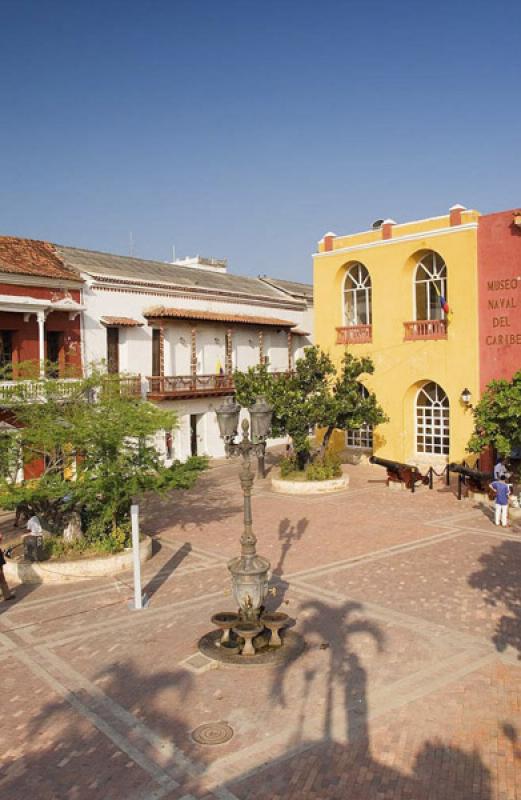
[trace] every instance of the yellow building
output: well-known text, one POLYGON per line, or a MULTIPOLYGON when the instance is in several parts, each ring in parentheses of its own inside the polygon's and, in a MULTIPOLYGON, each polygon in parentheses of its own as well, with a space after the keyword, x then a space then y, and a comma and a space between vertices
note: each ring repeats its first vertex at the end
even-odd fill
POLYGON ((326 234, 320 242, 314 260, 315 335, 317 342, 339 365, 345 348, 355 356, 369 355, 374 362, 375 374, 362 378, 368 389, 374 391, 390 420, 373 431, 336 432, 335 446, 362 452, 371 450, 381 457, 422 465, 461 461, 473 426, 473 419, 465 389, 476 399, 479 395, 478 286, 477 254, 478 250, 478 212, 454 206, 448 215, 402 224, 389 220, 376 223, 372 230, 345 236, 326 234))

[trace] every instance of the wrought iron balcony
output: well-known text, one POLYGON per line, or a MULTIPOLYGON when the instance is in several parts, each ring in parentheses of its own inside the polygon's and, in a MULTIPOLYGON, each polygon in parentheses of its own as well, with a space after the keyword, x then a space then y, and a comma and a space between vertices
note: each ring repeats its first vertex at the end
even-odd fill
POLYGON ((447 339, 447 322, 444 318, 440 320, 421 320, 408 322, 404 322, 404 341, 423 340, 430 340, 447 339))
POLYGON ((343 344, 372 343, 372 325, 351 325, 353 326, 339 327, 336 328, 337 334, 337 344, 343 344))

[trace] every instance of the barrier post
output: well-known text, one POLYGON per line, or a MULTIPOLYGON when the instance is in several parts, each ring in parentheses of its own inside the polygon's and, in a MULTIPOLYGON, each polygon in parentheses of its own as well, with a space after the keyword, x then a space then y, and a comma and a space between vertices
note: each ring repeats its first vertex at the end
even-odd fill
POLYGON ((136 610, 142 609, 147 606, 148 601, 146 597, 142 592, 141 577, 140 549, 139 546, 139 504, 131 504, 131 526, 132 540, 133 562, 134 592, 134 600, 129 602, 130 607, 136 610))

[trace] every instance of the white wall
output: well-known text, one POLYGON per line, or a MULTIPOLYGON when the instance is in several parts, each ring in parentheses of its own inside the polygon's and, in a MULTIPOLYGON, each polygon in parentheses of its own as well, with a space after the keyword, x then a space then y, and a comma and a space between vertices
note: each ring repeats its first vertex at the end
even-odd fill
MULTIPOLYGON (((87 286, 83 291, 83 300, 88 309, 83 314, 84 336, 84 359, 86 364, 106 360, 106 328, 99 321, 106 316, 129 317, 143 323, 141 327, 120 328, 120 370, 150 377, 152 368, 152 329, 143 315, 144 310, 155 305, 255 316, 273 317, 292 321, 301 329, 311 332, 312 310, 291 310, 274 307, 249 305, 247 301, 235 303, 133 292, 124 290, 112 291, 87 286)), ((198 374, 217 374, 219 363, 225 369, 225 337, 227 328, 233 329, 233 368, 243 370, 260 362, 258 327, 199 321, 194 321, 197 331, 198 374)), ((173 434, 174 457, 183 460, 190 456, 190 414, 202 414, 198 430, 200 452, 215 457, 224 457, 224 447, 220 437, 214 410, 223 400, 222 396, 163 402, 161 407, 174 409, 179 419, 179 427, 173 434)), ((191 323, 184 320, 174 320, 165 326, 165 375, 189 375, 191 363, 191 323)), ((264 331, 264 353, 269 359, 269 366, 272 371, 284 371, 288 368, 287 331, 265 326, 264 331)), ((312 339, 293 335, 292 351, 295 360, 312 339)), ((164 435, 158 435, 157 441, 159 450, 165 451, 164 435)))
MULTIPOLYGON (((83 291, 83 299, 87 309, 84 313, 84 357, 86 363, 106 360, 106 328, 98 321, 104 316, 124 316, 143 322, 143 327, 137 328, 120 329, 120 364, 132 372, 150 375, 152 363, 151 329, 143 315, 144 310, 155 305, 171 306, 180 309, 188 309, 257 316, 274 317, 291 321, 301 328, 311 330, 309 320, 310 312, 302 309, 287 309, 274 307, 250 305, 245 297, 244 302, 232 303, 221 300, 194 299, 119 290, 115 292, 87 285, 83 291)), ((234 367, 241 369, 258 362, 259 353, 257 329, 230 325, 198 322, 198 339, 202 337, 205 352, 201 354, 204 370, 212 374, 219 356, 224 366, 225 332, 227 327, 234 328, 234 367), (215 337, 221 340, 220 346, 214 342, 215 337), (253 346, 248 343, 251 338, 253 346)), ((168 340, 165 347, 165 373, 168 364, 176 374, 190 374, 190 323, 176 319, 168 330, 168 340), (184 347, 179 341, 182 336, 187 343, 184 347)), ((276 362, 282 364, 282 355, 276 362)), ((268 330, 273 335, 269 328, 265 328, 265 337, 268 330)), ((282 333, 281 340, 286 336, 282 333)))
POLYGON ((190 415, 202 415, 197 428, 198 440, 198 454, 216 457, 225 457, 224 445, 220 437, 219 430, 215 413, 215 408, 223 402, 223 398, 199 398, 187 400, 167 401, 163 402, 161 407, 166 410, 174 411, 178 419, 178 426, 173 435, 174 458, 184 460, 191 455, 191 438, 190 415))

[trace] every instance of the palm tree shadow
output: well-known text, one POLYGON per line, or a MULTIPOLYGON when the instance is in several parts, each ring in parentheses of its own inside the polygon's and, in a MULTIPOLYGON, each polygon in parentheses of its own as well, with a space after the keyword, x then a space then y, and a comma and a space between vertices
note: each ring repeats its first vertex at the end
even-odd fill
MULTIPOLYGON (((184 754, 187 724, 180 713, 184 700, 193 691, 193 676, 186 670, 177 668, 148 674, 137 669, 127 660, 96 672, 91 682, 96 688, 86 691, 79 689, 69 691, 47 703, 30 719, 25 733, 27 745, 21 756, 5 757, 0 765, 0 795, 3 800, 11 800, 32 795, 39 798, 63 798, 71 796, 71 786, 75 786, 74 797, 103 798, 134 796, 136 779, 149 785, 150 777, 147 771, 129 770, 135 753, 142 752, 141 758, 153 766, 155 758, 153 748, 158 736, 167 736, 172 745, 170 756, 160 758, 163 772, 175 779, 186 763, 184 754), (165 696, 175 702, 164 703, 165 696)), ((200 772, 204 772, 204 752, 200 764, 200 772)))
MULTIPOLYGON (((348 741, 365 741, 369 748, 367 700, 367 673, 351 639, 359 635, 369 636, 374 642, 378 652, 384 652, 385 635, 377 624, 362 616, 363 607, 360 603, 348 601, 337 607, 331 606, 319 600, 312 600, 303 604, 301 613, 305 620, 300 630, 308 646, 327 651, 327 667, 321 670, 321 677, 325 684, 325 702, 322 731, 324 740, 333 739, 334 725, 335 698, 339 691, 342 695, 346 722, 346 737, 348 741)), ((275 703, 285 706, 284 679, 284 664, 272 684, 272 696, 275 703)), ((308 695, 312 690, 312 680, 318 676, 309 674, 306 687, 301 703, 301 720, 305 717, 304 710, 308 700, 308 695)), ((300 723, 297 730, 297 737, 302 729, 300 723)))
MULTIPOLYGON (((203 797, 213 800, 227 795, 226 786, 207 785, 205 772, 212 759, 206 750, 189 744, 189 723, 182 710, 198 696, 195 676, 183 669, 140 671, 128 659, 98 671, 90 681, 99 691, 74 690, 47 703, 29 722, 26 730, 27 746, 21 756, 7 753, 0 766, 0 795, 3 800, 13 800, 30 795, 47 800, 72 796, 90 798, 135 797, 156 796, 150 785, 151 773, 156 775, 158 796, 164 796, 165 781, 173 780, 172 797, 203 797), (131 769, 137 759, 143 770, 131 769), (82 714, 71 714, 71 708, 82 714)), ((334 741, 331 721, 332 705, 326 709, 321 741, 300 739, 302 754, 283 753, 260 773, 243 773, 232 780, 234 784, 251 781, 254 788, 246 795, 253 800, 273 800, 274 796, 294 800, 302 799, 302 760, 306 771, 306 800, 444 800, 454 797, 476 800, 492 800, 491 774, 476 751, 466 752, 437 740, 425 742, 417 753, 410 773, 405 773, 372 757, 367 720, 367 672, 349 641, 361 634, 369 635, 380 652, 386 641, 376 625, 360 616, 363 609, 358 603, 346 603, 334 612, 344 640, 336 645, 331 636, 327 653, 327 682, 340 685, 348 713, 347 744, 334 741), (299 782, 288 781, 288 771, 278 762, 298 758, 299 782)), ((306 605, 310 615, 304 626, 310 639, 322 633, 322 616, 328 608, 318 601, 306 605)), ((314 685, 319 673, 313 669, 305 670, 302 711, 308 699, 313 702, 314 685)), ((510 742, 517 759, 517 730, 509 723, 503 723, 503 734, 510 742)), ((285 681, 284 668, 280 669, 272 684, 285 681)))
POLYGON ((301 540, 309 524, 308 518, 301 518, 294 524, 286 517, 279 522, 278 539, 282 544, 278 563, 273 567, 272 572, 273 585, 277 588, 277 592, 274 598, 268 597, 266 601, 266 608, 270 611, 276 611, 285 601, 285 597, 289 587, 289 583, 283 578, 284 564, 288 554, 296 542, 301 540))
POLYGON ((469 576, 468 582, 471 587, 481 591, 487 604, 495 607, 499 605, 506 607, 508 613, 501 616, 496 623, 496 629, 492 639, 498 651, 503 652, 509 647, 515 648, 521 661, 521 583, 519 577, 521 573, 521 542, 506 540, 497 545, 492 546, 489 552, 482 554, 479 559, 482 568, 469 576))
MULTIPOLYGON (((372 641, 377 653, 383 653, 386 645, 386 636, 377 624, 365 616, 362 604, 348 601, 334 608, 317 599, 303 604, 302 611, 305 620, 300 629, 306 640, 308 649, 324 650, 328 662, 324 667, 306 667, 302 672, 303 684, 299 696, 299 708, 293 736, 289 744, 289 756, 281 756, 286 762, 288 758, 295 759, 295 771, 299 776, 298 784, 293 787, 287 783, 288 768, 279 771, 286 783, 282 785, 276 765, 263 774, 263 793, 252 793, 252 800, 282 797, 288 800, 299 800, 305 781, 307 800, 324 800, 330 798, 377 800, 446 800, 450 797, 460 796, 474 800, 492 800, 491 773, 476 750, 470 752, 448 745, 437 739, 425 742, 416 754, 410 773, 405 773, 376 759, 372 754, 368 710, 368 675, 356 641, 361 636, 372 641), (461 794, 461 775, 468 776, 471 783, 466 794, 461 794), (321 695, 324 699, 323 709, 317 717, 316 711, 321 695), (309 716, 315 717, 310 729, 305 727, 309 716), (343 731, 338 727, 343 714, 343 731)), ((273 676, 271 697, 274 708, 285 707, 291 702, 286 695, 293 682, 292 665, 281 665, 273 676)), ((515 747, 515 728, 511 738, 515 747)))

